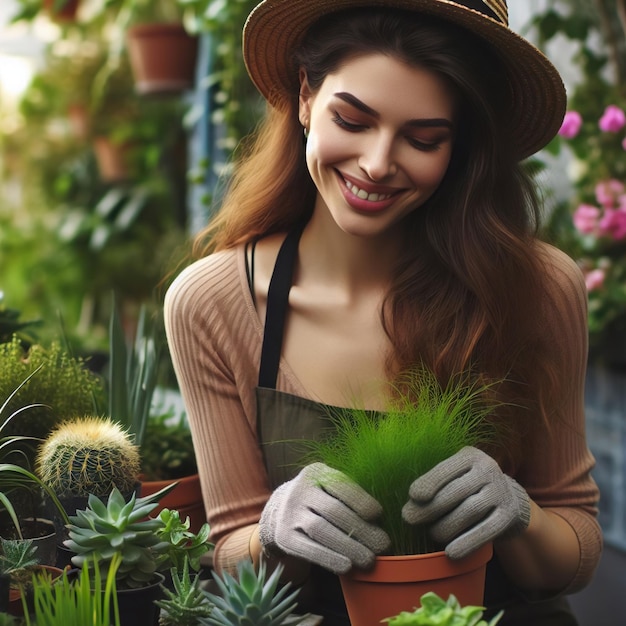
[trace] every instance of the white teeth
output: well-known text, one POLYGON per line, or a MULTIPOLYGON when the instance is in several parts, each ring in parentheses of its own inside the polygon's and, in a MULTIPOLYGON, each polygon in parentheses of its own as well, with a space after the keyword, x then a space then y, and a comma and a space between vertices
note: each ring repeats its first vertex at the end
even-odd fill
POLYGON ((346 185, 349 190, 360 199, 364 199, 373 202, 384 200, 390 197, 392 194, 367 193, 369 192, 359 188, 351 182, 346 181, 346 185))

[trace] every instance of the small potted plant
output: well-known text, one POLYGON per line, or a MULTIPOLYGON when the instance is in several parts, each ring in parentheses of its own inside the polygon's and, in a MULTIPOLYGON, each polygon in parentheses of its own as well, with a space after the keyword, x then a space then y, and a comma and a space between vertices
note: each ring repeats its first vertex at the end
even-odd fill
POLYGON ((290 582, 278 589, 283 566, 279 564, 268 578, 265 561, 261 562, 257 572, 250 560, 244 559, 237 564, 237 578, 225 572, 221 576, 214 574, 214 579, 220 594, 208 593, 207 597, 214 606, 208 618, 203 619, 202 624, 220 626, 242 626, 247 623, 257 626, 287 626, 293 624, 300 624, 307 616, 300 616, 293 613, 297 606, 296 598, 300 589, 290 590, 290 582))
POLYGON ((67 570, 52 584, 49 579, 37 579, 33 581, 32 608, 24 605, 24 616, 25 626, 116 626, 120 626, 119 612, 116 600, 116 585, 115 576, 121 560, 120 554, 114 556, 103 581, 97 560, 93 564, 85 563, 77 577, 70 577, 67 570), (104 593, 94 593, 94 589, 101 589, 104 593))
POLYGON ((453 561, 446 556, 442 546, 433 543, 427 527, 407 525, 402 518, 402 509, 408 499, 409 489, 413 481, 466 446, 479 446, 492 443, 497 433, 491 417, 496 405, 493 399, 494 385, 474 382, 465 373, 452 378, 446 387, 441 386, 434 375, 424 367, 405 375, 387 409, 382 415, 362 410, 341 409, 333 410, 330 417, 334 427, 328 437, 308 443, 312 452, 306 460, 319 461, 342 472, 358 484, 381 504, 383 512, 380 524, 392 540, 390 554, 377 557, 374 568, 369 571, 354 569, 340 578, 352 626, 375 623, 394 612, 411 607, 420 590, 432 590, 446 596, 453 592, 466 604, 482 603, 486 564, 493 552, 490 543, 464 559, 453 561))
MULTIPOLYGON (((109 418, 93 416, 85 416, 63 422, 41 443, 36 460, 36 471, 41 480, 57 495, 69 516, 75 514, 76 510, 85 508, 90 494, 103 498, 109 495, 114 488, 118 488, 126 500, 138 487, 140 461, 139 450, 125 430, 109 418)), ((65 522, 60 516, 55 515, 59 544, 66 538, 65 522)))
POLYGON ((200 575, 196 572, 192 578, 190 571, 191 567, 189 560, 186 556, 183 561, 182 569, 173 566, 171 571, 172 589, 163 587, 164 598, 155 602, 161 610, 159 621, 159 626, 199 626, 203 624, 202 619, 209 616, 213 607, 201 585, 200 575))
POLYGON ((433 592, 427 592, 420 598, 420 607, 411 612, 404 611, 395 616, 382 620, 392 626, 496 626, 503 614, 502 610, 489 622, 482 619, 484 607, 471 605, 462 606, 452 593, 445 602, 440 596, 433 592))
POLYGON ((14 615, 22 615, 24 611, 24 606, 31 601, 33 576, 52 580, 61 576, 62 570, 51 565, 41 564, 37 556, 37 548, 30 539, 16 540, 0 539, 0 570, 2 574, 10 577, 9 604, 9 612, 14 615))
POLYGON ((122 555, 116 579, 121 624, 130 626, 137 623, 153 623, 158 618, 154 601, 160 597, 160 586, 164 581, 164 577, 158 570, 170 545, 159 533, 165 525, 160 519, 148 517, 161 497, 174 487, 169 487, 150 496, 138 498, 134 492, 127 503, 118 489, 113 489, 106 503, 93 494, 89 496, 87 508, 70 517, 68 528, 69 538, 63 543, 75 554, 70 561, 79 568, 96 558, 103 572, 107 570, 116 554, 122 555))
POLYGON ((0 535, 14 539, 32 538, 35 543, 39 561, 46 564, 54 565, 56 561, 56 539, 52 522, 38 517, 39 491, 45 493, 63 520, 67 522, 67 517, 60 502, 53 491, 41 481, 39 477, 30 470, 28 456, 21 446, 39 441, 35 438, 23 435, 6 435, 5 431, 13 420, 32 410, 37 410, 42 407, 38 404, 27 404, 11 412, 8 409, 15 397, 30 380, 39 373, 39 367, 26 377, 6 398, 0 407, 0 509, 4 518, 0 527, 0 535), (31 517, 23 517, 23 510, 16 511, 13 500, 16 491, 21 497, 19 502, 24 510, 24 493, 31 502, 31 517))

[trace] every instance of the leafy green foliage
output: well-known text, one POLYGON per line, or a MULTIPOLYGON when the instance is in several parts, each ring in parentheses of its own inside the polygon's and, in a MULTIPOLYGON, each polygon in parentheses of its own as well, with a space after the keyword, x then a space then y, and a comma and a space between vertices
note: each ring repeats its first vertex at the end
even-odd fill
POLYGON ((396 616, 382 620, 392 626, 495 626, 502 617, 502 611, 489 622, 482 619, 484 607, 472 606, 461 607, 456 597, 451 594, 446 602, 433 592, 428 592, 421 597, 421 606, 412 612, 403 612, 396 616))
POLYGON ((161 539, 157 532, 163 528, 163 522, 159 519, 148 518, 149 514, 157 505, 160 498, 173 489, 173 484, 147 497, 137 498, 134 493, 127 503, 119 490, 113 489, 106 503, 92 494, 89 498, 87 507, 84 511, 79 510, 75 516, 70 516, 68 528, 69 539, 63 544, 74 552, 72 563, 80 567, 95 557, 104 572, 110 567, 116 554, 121 554, 121 561, 117 576, 118 588, 137 588, 151 584, 155 579, 160 556, 168 549, 169 544, 161 539))
POLYGON ((186 562, 197 572, 200 568, 200 559, 214 545, 209 541, 210 527, 208 523, 203 524, 197 534, 190 531, 190 522, 189 517, 183 522, 178 511, 165 508, 160 511, 158 518, 164 524, 157 532, 158 537, 170 546, 165 550, 159 567, 162 569, 175 567, 179 570, 183 570, 186 562))
POLYGON ((33 407, 28 411, 22 412, 6 426, 5 433, 10 435, 16 433, 44 439, 57 424, 64 420, 92 412, 102 392, 102 380, 88 369, 84 360, 73 356, 58 342, 54 342, 48 347, 36 344, 25 350, 17 337, 13 337, 11 342, 0 344, 0 398, 7 398, 33 371, 38 370, 37 376, 31 378, 11 398, 6 408, 9 413, 13 413, 19 409, 28 405, 33 407))
POLYGON ((195 574, 193 578, 191 577, 189 560, 185 557, 181 571, 178 567, 173 567, 171 571, 173 590, 163 587, 165 599, 156 601, 156 603, 162 610, 158 626, 195 626, 201 623, 199 619, 210 615, 213 606, 201 587, 201 580, 199 574, 195 574))
POLYGON ((90 569, 90 562, 85 562, 76 580, 71 580, 66 569, 60 579, 51 584, 49 580, 34 579, 33 584, 33 601, 32 618, 24 600, 25 626, 119 626, 120 622, 116 591, 116 573, 122 557, 115 554, 103 582, 98 560, 93 561, 93 573, 90 569), (93 591, 101 589, 104 581, 104 593, 93 591))
POLYGON ((142 472, 147 480, 165 480, 185 477, 197 473, 196 457, 190 430, 184 414, 175 417, 172 412, 166 412, 158 415, 150 415, 148 419, 141 448, 142 472))
POLYGON ((402 390, 383 415, 357 409, 339 409, 331 414, 332 428, 330 434, 321 440, 307 443, 311 450, 306 461, 320 461, 344 473, 362 487, 380 503, 383 509, 381 524, 391 538, 391 551, 395 555, 425 553, 439 549, 430 538, 426 528, 406 524, 402 519, 401 511, 408 498, 409 488, 414 480, 467 445, 476 446, 492 441, 495 436, 493 424, 488 418, 496 406, 487 398, 492 385, 473 383, 464 374, 453 378, 445 389, 441 387, 433 374, 424 368, 407 374, 402 390))
POLYGON ((4 295, 0 290, 0 343, 10 342, 15 335, 22 342, 34 343, 35 337, 30 330, 34 326, 41 324, 41 320, 30 320, 24 321, 20 320, 21 313, 18 309, 9 308, 4 302, 4 295))
POLYGON ((209 617, 201 620, 202 625, 233 626, 254 624, 256 626, 285 626, 296 623, 303 618, 292 615, 297 605, 295 599, 299 592, 299 588, 288 593, 291 586, 290 582, 278 590, 279 579, 284 567, 280 564, 266 580, 266 565, 262 561, 257 573, 251 560, 242 560, 237 564, 238 577, 235 578, 225 571, 221 577, 214 573, 214 579, 222 595, 207 594, 208 599, 213 603, 214 607, 209 617))

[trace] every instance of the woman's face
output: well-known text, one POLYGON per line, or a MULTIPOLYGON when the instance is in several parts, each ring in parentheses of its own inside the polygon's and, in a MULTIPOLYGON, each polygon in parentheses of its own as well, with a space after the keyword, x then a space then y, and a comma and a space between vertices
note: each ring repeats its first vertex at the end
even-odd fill
POLYGON ((435 192, 445 173, 450 160, 454 135, 455 101, 451 88, 443 79, 431 71, 410 65, 384 54, 369 54, 348 60, 334 73, 327 76, 318 91, 313 94, 303 74, 301 82, 300 122, 310 130, 306 148, 307 165, 318 192, 315 211, 326 208, 338 226, 347 233, 364 236, 381 234, 397 224, 407 215, 419 207, 435 192))

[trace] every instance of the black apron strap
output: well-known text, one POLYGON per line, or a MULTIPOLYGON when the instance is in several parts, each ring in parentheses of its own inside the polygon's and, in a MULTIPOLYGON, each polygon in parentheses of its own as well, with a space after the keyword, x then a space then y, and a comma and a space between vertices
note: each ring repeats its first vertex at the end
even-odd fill
POLYGON ((279 251, 268 289, 264 334, 259 371, 259 387, 275 389, 276 385, 281 354, 286 314, 288 306, 288 299, 293 279, 293 275, 299 242, 305 223, 301 223, 292 228, 283 242, 279 251))

